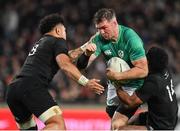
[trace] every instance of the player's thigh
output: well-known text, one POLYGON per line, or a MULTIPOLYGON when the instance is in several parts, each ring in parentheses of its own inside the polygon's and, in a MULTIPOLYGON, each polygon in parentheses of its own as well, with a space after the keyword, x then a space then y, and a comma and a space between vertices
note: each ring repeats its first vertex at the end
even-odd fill
POLYGON ((24 93, 23 98, 23 102, 33 114, 37 117, 40 117, 41 120, 44 122, 51 117, 55 115, 58 115, 62 113, 61 110, 54 99, 52 97, 48 91, 48 90, 45 85, 44 87, 42 84, 37 83, 35 84, 31 84, 35 86, 35 89, 34 87, 30 87, 30 89, 24 93), (42 117, 39 116, 44 116, 42 117))
POLYGON ((28 109, 22 102, 21 99, 22 101, 21 96, 22 96, 21 93, 22 90, 19 90, 20 84, 21 86, 21 81, 20 81, 10 84, 7 90, 6 100, 9 107, 11 111, 15 118, 16 122, 21 123, 27 122, 26 121, 30 118, 32 114, 28 109))

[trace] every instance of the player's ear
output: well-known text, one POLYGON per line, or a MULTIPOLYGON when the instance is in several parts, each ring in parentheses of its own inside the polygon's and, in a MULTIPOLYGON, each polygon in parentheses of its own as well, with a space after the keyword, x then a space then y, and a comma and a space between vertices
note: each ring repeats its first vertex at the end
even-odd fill
POLYGON ((66 36, 65 27, 61 25, 62 26, 59 26, 55 27, 55 31, 57 35, 61 38, 66 39, 66 36))
POLYGON ((118 23, 116 18, 114 18, 111 20, 113 25, 117 25, 118 23))
POLYGON ((61 31, 59 27, 57 27, 59 26, 55 27, 55 30, 56 34, 60 35, 61 33, 61 31))
POLYGON ((116 25, 118 24, 116 18, 114 21, 113 19, 113 24, 116 25))

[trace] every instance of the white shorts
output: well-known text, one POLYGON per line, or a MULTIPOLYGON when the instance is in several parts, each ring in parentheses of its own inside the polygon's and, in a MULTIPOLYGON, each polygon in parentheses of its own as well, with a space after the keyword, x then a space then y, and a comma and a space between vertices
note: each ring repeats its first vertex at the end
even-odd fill
MULTIPOLYGON (((112 85, 110 82, 108 84, 107 97, 106 101, 107 100, 106 102, 107 106, 116 106, 120 104, 121 103, 118 97, 116 91, 116 87, 115 89, 114 85, 112 85)), ((137 88, 128 87, 124 87, 123 85, 122 89, 127 92, 130 96, 133 94, 136 89, 137 88)))

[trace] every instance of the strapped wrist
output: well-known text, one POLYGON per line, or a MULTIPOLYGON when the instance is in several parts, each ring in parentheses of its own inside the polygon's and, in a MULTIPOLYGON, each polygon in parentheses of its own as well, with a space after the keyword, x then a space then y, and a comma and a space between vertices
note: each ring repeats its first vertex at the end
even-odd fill
POLYGON ((89 79, 88 79, 83 75, 82 74, 78 81, 79 84, 84 86, 88 83, 89 79))
POLYGON ((80 47, 83 52, 85 52, 86 48, 86 46, 90 43, 87 42, 81 46, 80 47))

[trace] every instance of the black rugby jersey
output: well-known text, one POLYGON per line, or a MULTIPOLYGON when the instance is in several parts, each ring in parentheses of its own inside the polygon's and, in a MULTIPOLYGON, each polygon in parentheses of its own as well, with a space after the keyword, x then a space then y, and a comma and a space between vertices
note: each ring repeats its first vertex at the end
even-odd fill
POLYGON ((68 49, 66 43, 64 39, 54 37, 49 35, 45 35, 38 41, 35 44, 29 53, 24 63, 19 75, 17 77, 31 76, 35 77, 40 80, 44 83, 47 84, 51 81, 53 77, 57 72, 59 68, 57 63, 56 60, 56 56, 61 53, 68 55, 68 49))
POLYGON ((169 72, 166 70, 165 72, 161 74, 159 73, 155 74, 151 74, 145 79, 144 86, 138 90, 136 91, 135 91, 137 95, 143 102, 147 102, 148 106, 148 113, 147 124, 151 126, 155 129, 160 130, 164 129, 166 130, 170 129, 170 130, 174 129, 177 121, 178 106, 177 103, 176 95, 173 88, 173 83, 172 78, 169 72))

